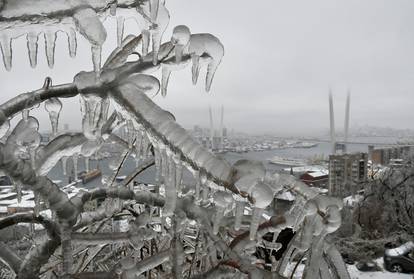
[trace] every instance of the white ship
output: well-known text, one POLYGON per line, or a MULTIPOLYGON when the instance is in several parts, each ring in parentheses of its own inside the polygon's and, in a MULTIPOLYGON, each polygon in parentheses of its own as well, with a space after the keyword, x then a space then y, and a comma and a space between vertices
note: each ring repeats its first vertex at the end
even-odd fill
POLYGON ((301 142, 297 143, 297 144, 292 147, 294 148, 311 148, 315 147, 319 145, 318 143, 304 142, 301 142))
POLYGON ((306 164, 306 162, 304 160, 295 158, 284 158, 277 156, 275 156, 269 160, 270 163, 278 165, 287 166, 305 166, 306 164))

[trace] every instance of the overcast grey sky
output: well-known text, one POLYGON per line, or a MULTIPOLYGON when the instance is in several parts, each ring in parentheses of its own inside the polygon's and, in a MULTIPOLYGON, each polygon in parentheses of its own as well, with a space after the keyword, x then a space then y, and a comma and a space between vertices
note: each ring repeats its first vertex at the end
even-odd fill
MULTIPOLYGON (((342 128, 347 87, 351 89, 351 126, 362 125, 391 126, 397 128, 414 128, 414 16, 414 1, 410 0, 262 0, 258 1, 222 0, 167 0, 167 6, 171 14, 170 25, 164 36, 164 41, 169 40, 172 28, 179 24, 187 24, 193 33, 209 32, 220 38, 225 47, 225 57, 215 76, 211 92, 207 94, 203 90, 204 70, 196 87, 191 84, 191 68, 172 74, 167 98, 158 97, 154 100, 164 108, 174 113, 179 123, 186 127, 191 127, 195 124, 208 125, 208 104, 213 106, 217 123, 219 118, 219 106, 225 105, 225 123, 227 127, 254 133, 272 133, 278 135, 306 135, 319 134, 328 128, 328 90, 330 86, 333 90, 338 130, 342 128)), ((39 46, 38 68, 30 69, 24 37, 14 41, 13 70, 9 73, 0 66, 0 101, 4 102, 15 94, 40 87, 46 75, 52 76, 54 83, 70 82, 77 71, 91 69, 89 45, 78 35, 78 56, 74 59, 69 58, 66 43, 66 36, 58 34, 55 68, 51 71, 47 68, 43 42, 39 46)), ((80 126, 80 116, 75 111, 79 109, 78 99, 64 102, 61 123, 69 123, 71 127, 80 126)), ((116 22, 112 19, 104 22, 108 29, 108 38, 104 48, 105 56, 115 47, 116 22)), ((127 27, 128 33, 134 33, 137 28, 131 21, 127 27)), ((42 121, 48 119, 45 113, 37 114, 42 121)))

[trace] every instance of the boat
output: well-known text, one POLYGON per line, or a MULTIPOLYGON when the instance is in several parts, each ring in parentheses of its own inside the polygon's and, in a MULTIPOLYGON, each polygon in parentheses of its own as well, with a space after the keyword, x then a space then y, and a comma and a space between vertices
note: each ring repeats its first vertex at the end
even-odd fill
POLYGON ((306 162, 304 160, 295 158, 284 158, 277 156, 275 156, 269 160, 270 163, 278 165, 287 166, 305 166, 306 164, 306 162))
POLYGON ((100 176, 101 176, 101 171, 99 169, 95 169, 88 172, 83 172, 83 173, 79 175, 79 179, 81 179, 83 184, 86 184, 96 178, 100 176))
POLYGON ((315 147, 319 145, 318 143, 304 142, 300 142, 296 144, 292 147, 295 148, 311 148, 315 147))

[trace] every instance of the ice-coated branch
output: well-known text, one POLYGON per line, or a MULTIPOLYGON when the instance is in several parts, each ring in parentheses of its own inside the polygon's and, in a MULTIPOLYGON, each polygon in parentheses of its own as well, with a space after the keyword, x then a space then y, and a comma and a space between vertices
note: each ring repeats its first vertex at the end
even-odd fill
POLYGON ((149 229, 139 229, 138 231, 128 232, 121 232, 99 233, 72 233, 71 237, 73 242, 84 244, 91 244, 91 245, 95 244, 110 243, 123 243, 131 240, 134 238, 138 238, 144 240, 152 239, 155 235, 155 232, 149 229))
POLYGON ((148 192, 143 191, 135 193, 135 192, 127 188, 123 187, 112 187, 110 188, 100 188, 87 192, 82 193, 78 196, 72 197, 71 201, 76 204, 78 208, 81 208, 85 202, 92 200, 99 199, 114 198, 118 198, 122 200, 135 200, 137 203, 150 205, 153 206, 164 206, 164 199, 158 195, 148 192))
POLYGON ((134 170, 134 172, 133 172, 126 177, 123 183, 123 186, 127 186, 128 185, 141 173, 147 169, 155 164, 155 159, 152 157, 149 158, 140 163, 139 167, 134 170))
POLYGON ((121 277, 125 279, 132 279, 136 278, 143 273, 152 269, 165 262, 169 260, 171 256, 171 252, 170 250, 166 250, 155 255, 147 258, 141 261, 134 266, 122 271, 121 277))
POLYGON ((87 142, 86 137, 81 133, 66 133, 55 138, 51 141, 43 148, 38 152, 37 157, 37 173, 40 175, 46 175, 56 164, 63 156, 67 157, 71 156, 75 153, 80 153, 82 145, 87 142))
POLYGON ((31 187, 33 191, 39 193, 44 199, 48 201, 51 210, 55 211, 60 221, 73 225, 76 221, 78 213, 77 208, 72 203, 64 192, 55 184, 46 177, 42 176, 38 176, 32 168, 31 164, 25 161, 14 159, 13 150, 7 150, 9 149, 2 144, 0 146, 0 168, 4 170, 7 174, 15 180, 19 181, 23 184, 31 187))
POLYGON ((58 225, 54 222, 40 215, 36 216, 34 213, 30 212, 24 212, 20 213, 17 213, 4 217, 0 219, 0 230, 5 228, 9 226, 15 225, 19 223, 37 223, 43 225, 43 226, 47 231, 50 237, 59 237, 59 230, 58 225))
POLYGON ((53 239, 48 239, 39 244, 32 248, 25 258, 21 266, 18 274, 18 278, 27 279, 31 279, 38 278, 40 269, 43 265, 47 263, 50 257, 60 245, 60 239, 52 238, 53 239))
POLYGON ((226 265, 219 265, 215 267, 204 273, 196 275, 191 277, 191 279, 217 279, 234 278, 235 274, 237 271, 233 268, 230 267, 226 265))
POLYGON ((1 261, 8 266, 17 274, 21 265, 22 261, 22 259, 15 253, 5 244, 2 242, 0 242, 0 261, 1 261))
POLYGON ((65 84, 61 85, 52 86, 47 88, 43 88, 30 92, 21 94, 15 97, 0 105, 0 125, 4 123, 7 119, 20 112, 27 108, 32 107, 48 99, 56 97, 63 98, 67 98, 76 96, 78 94, 78 90, 74 84, 65 84))

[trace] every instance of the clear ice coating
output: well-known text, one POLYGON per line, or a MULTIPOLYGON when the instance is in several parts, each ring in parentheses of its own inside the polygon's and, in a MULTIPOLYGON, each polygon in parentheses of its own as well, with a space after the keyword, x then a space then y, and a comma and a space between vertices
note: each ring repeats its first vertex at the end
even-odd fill
POLYGON ((0 127, 0 139, 4 137, 8 132, 10 128, 10 123, 9 119, 6 119, 2 125, 0 127))
POLYGON ((231 207, 233 200, 233 199, 231 194, 227 192, 218 191, 214 194, 213 198, 216 209, 215 218, 214 217, 213 228, 213 233, 216 234, 218 233, 220 227, 220 223, 224 216, 225 212, 227 208, 231 207))
POLYGON ((8 138, 6 143, 14 145, 15 144, 25 150, 25 153, 29 154, 32 166, 32 168, 35 168, 35 160, 36 150, 40 144, 41 137, 38 131, 39 127, 39 123, 37 119, 31 116, 28 116, 27 119, 20 120, 9 137, 8 138))
POLYGON ((57 98, 51 98, 46 101, 45 102, 45 110, 48 112, 51 123, 52 129, 52 134, 55 135, 57 134, 58 128, 59 115, 62 108, 62 104, 60 100, 57 98))
POLYGON ((47 31, 44 33, 45 45, 45 49, 48 65, 51 68, 53 68, 54 64, 55 48, 55 44, 57 36, 56 37, 56 32, 52 31, 47 31))
POLYGON ((27 33, 27 44, 29 59, 31 67, 34 68, 37 66, 37 62, 38 46, 38 38, 39 34, 35 31, 34 31, 27 33))
POLYGON ((169 23, 170 17, 168 10, 166 9, 164 0, 148 0, 140 3, 139 4, 136 11, 124 8, 118 8, 115 16, 117 17, 117 35, 118 47, 122 41, 124 30, 124 25, 125 21, 131 19, 136 22, 141 32, 142 38, 142 55, 146 57, 151 42, 152 44, 152 58, 154 66, 158 61, 158 55, 163 35, 169 23))
POLYGON ((72 155, 73 167, 73 176, 75 181, 79 180, 78 179, 78 161, 79 155, 80 154, 76 153, 72 155))
MULTIPOLYGON (((252 241, 241 241, 245 247, 231 252, 250 278, 270 278, 268 272, 254 266, 261 261, 254 254, 257 246, 270 249, 278 249, 277 244, 259 239, 257 231, 263 215, 272 203, 274 194, 285 190, 297 195, 295 205, 286 215, 287 223, 297 232, 290 253, 286 253, 283 260, 290 261, 298 254, 310 250, 305 268, 305 278, 329 278, 328 263, 322 253, 326 255, 342 279, 349 278, 338 251, 331 246, 326 248, 324 237, 338 229, 341 223, 342 201, 320 195, 293 177, 280 174, 269 175, 261 163, 244 160, 237 162, 232 167, 225 161, 204 149, 177 124, 172 114, 161 109, 146 97, 161 92, 165 97, 171 72, 182 69, 192 62, 192 82, 196 83, 202 66, 207 65, 206 90, 210 90, 214 75, 224 53, 224 48, 217 38, 209 34, 191 34, 189 28, 182 25, 174 28, 171 42, 162 46, 161 53, 168 49, 172 51, 161 63, 162 75, 162 86, 155 77, 139 74, 120 79, 104 89, 97 88, 104 83, 106 69, 110 74, 125 63, 128 57, 141 42, 145 57, 126 66, 151 62, 157 65, 161 39, 170 18, 164 0, 140 0, 135 3, 131 0, 106 1, 90 0, 48 0, 34 1, 33 6, 21 4, 32 0, 0 1, 0 17, 4 18, 1 7, 13 3, 23 14, 28 13, 53 15, 56 7, 64 11, 69 8, 71 13, 69 22, 51 17, 49 23, 40 28, 37 24, 15 32, 5 32, 0 21, 0 46, 5 67, 9 71, 12 66, 12 39, 22 36, 26 38, 29 60, 32 67, 36 67, 39 38, 44 39, 46 56, 49 67, 54 66, 57 32, 64 31, 67 36, 70 57, 76 56, 77 46, 75 26, 91 45, 95 73, 81 73, 76 76, 74 82, 80 93, 83 131, 87 141, 76 146, 67 145, 60 147, 66 151, 58 154, 66 175, 67 155, 73 159, 74 167, 70 174, 77 179, 77 166, 78 156, 85 158, 85 169, 89 171, 89 159, 109 137, 106 131, 102 136, 102 130, 107 119, 109 95, 117 102, 116 110, 123 115, 122 124, 127 126, 127 146, 121 156, 109 161, 108 166, 113 172, 112 176, 102 176, 103 185, 111 185, 125 155, 133 151, 137 161, 149 157, 152 143, 155 159, 155 180, 157 185, 165 184, 165 203, 160 216, 156 216, 160 206, 125 203, 114 197, 97 211, 87 212, 96 217, 101 213, 107 218, 130 206, 130 217, 136 219, 129 224, 127 233, 119 233, 117 225, 111 234, 101 234, 112 242, 117 242, 114 238, 121 237, 125 243, 130 242, 135 249, 140 249, 151 240, 151 247, 171 247, 158 255, 141 255, 141 261, 136 250, 130 256, 121 261, 118 275, 133 279, 148 271, 158 272, 153 268, 163 263, 163 276, 169 276, 170 270, 176 278, 181 278, 189 259, 194 259, 198 266, 193 268, 193 277, 214 276, 227 278, 219 264, 219 258, 234 257, 227 253, 226 241, 220 240, 218 233, 227 229, 230 218, 223 218, 228 212, 235 211, 235 227, 241 234, 244 228, 242 224, 245 209, 253 208, 249 237, 252 241), (103 67, 102 81, 99 77, 102 46, 106 38, 106 32, 101 22, 107 16, 117 17, 117 40, 119 48, 114 50, 103 67), (191 198, 192 190, 181 194, 182 173, 185 165, 195 177, 194 194, 195 200, 191 198), (137 21, 142 36, 127 36, 124 40, 124 22, 130 19, 137 21), (200 224, 206 216, 213 222, 213 235, 200 224), (229 184, 239 190, 232 194, 225 191, 223 186, 229 184), (137 10, 126 7, 138 4, 137 10), (152 41, 152 53, 147 54, 152 41), (159 227, 160 217, 162 225, 159 231, 154 229, 159 227), (200 203, 200 194, 205 202, 200 203), (135 114, 133 119, 129 113, 135 114)), ((23 108, 23 119, 16 126, 6 140, 6 145, 10 145, 14 151, 11 157, 27 161, 31 159, 32 168, 36 168, 34 159, 43 156, 48 146, 40 148, 39 122, 29 114, 30 107, 23 108)), ((65 272, 70 272, 71 261, 77 261, 72 252, 70 229, 65 228, 61 234, 65 272)), ((52 124, 52 134, 57 135, 58 119, 62 105, 58 99, 52 98, 44 101, 52 124)), ((0 137, 7 135, 10 127, 9 119, 1 118, 5 121, 0 128, 0 137)), ((133 187, 132 182, 127 189, 136 191, 137 197, 147 191, 147 187, 133 187)), ((35 214, 39 213, 40 205, 39 194, 35 193, 35 214)), ((18 201, 22 198, 21 184, 15 183, 18 201)), ((114 188, 113 193, 122 194, 123 188, 114 188)), ((121 247, 113 245, 110 251, 115 253, 121 247)), ((241 274, 237 272, 228 276, 235 278, 241 274)), ((94 239, 103 247, 106 242, 94 239)), ((87 236, 89 232, 85 231, 79 235, 87 236)), ((58 203, 64 207, 71 203, 58 203)), ((226 233, 227 240, 233 237, 226 233)))
POLYGON ((12 39, 6 35, 0 33, 0 46, 3 58, 3 62, 6 70, 9 71, 11 70, 12 66, 12 39))
POLYGON ((253 210, 252 219, 250 226, 250 239, 253 240, 255 239, 256 233, 261 219, 265 209, 267 207, 271 204, 273 200, 274 194, 271 188, 267 184, 260 182, 258 182, 251 191, 251 196, 254 202, 253 206, 253 210))
MULTIPOLYGON (((178 65, 181 62, 183 55, 187 54, 191 56, 192 64, 192 78, 193 84, 196 84, 202 64, 207 64, 207 71, 205 85, 205 90, 210 92, 211 85, 216 71, 221 62, 222 58, 224 55, 224 47, 218 38, 210 34, 191 34, 190 29, 184 25, 178 25, 173 29, 173 33, 171 38, 171 42, 174 47, 175 55, 175 60, 178 65)), ((167 84, 168 82, 168 78, 166 78, 167 84)))
POLYGON ((190 30, 187 26, 183 25, 178 25, 173 29, 173 33, 171 38, 171 42, 174 47, 175 55, 175 59, 177 63, 180 63, 182 59, 184 52, 188 52, 188 45, 190 40, 191 34, 190 30))
MULTIPOLYGON (((100 140, 102 136, 102 128, 106 121, 108 116, 109 102, 108 97, 104 94, 100 94, 100 92, 89 92, 86 94, 80 94, 80 102, 82 118, 82 126, 83 132, 86 138, 90 140, 100 140)), ((74 77, 74 82, 77 86, 79 90, 84 90, 83 89, 93 85, 99 83, 98 79, 95 73, 85 72, 81 72, 74 77)))
POLYGON ((168 173, 165 179, 165 194, 166 200, 163 209, 163 216, 167 217, 172 216, 176 207, 177 196, 176 173, 176 166, 173 157, 170 155, 168 155, 168 173))
POLYGON ((210 34, 193 34, 190 39, 188 51, 192 58, 193 65, 192 66, 192 75, 193 83, 196 84, 197 82, 200 69, 201 65, 200 64, 201 60, 200 59, 201 56, 207 56, 210 58, 207 62, 207 71, 205 85, 205 89, 207 92, 210 91, 211 85, 216 71, 224 55, 224 47, 218 38, 210 34))
POLYGON ((73 16, 76 25, 80 33, 90 42, 91 46, 92 54, 92 58, 95 72, 100 72, 101 54, 102 46, 106 39, 107 35, 106 31, 97 14, 92 8, 87 7, 82 9, 78 9, 76 13, 73 16))
POLYGON ((61 158, 62 168, 62 172, 64 176, 67 176, 67 163, 68 157, 64 156, 61 158))

